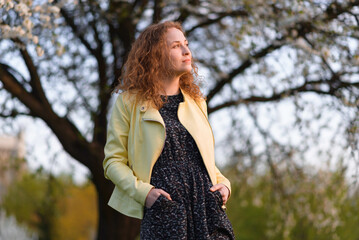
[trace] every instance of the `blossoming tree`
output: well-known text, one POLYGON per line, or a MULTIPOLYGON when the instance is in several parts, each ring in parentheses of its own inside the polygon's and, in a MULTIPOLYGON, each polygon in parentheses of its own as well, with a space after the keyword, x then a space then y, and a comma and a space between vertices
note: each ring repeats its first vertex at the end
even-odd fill
POLYGON ((106 206, 114 186, 103 177, 102 163, 111 93, 133 41, 139 32, 149 24, 164 20, 174 20, 182 22, 187 33, 191 48, 206 78, 207 84, 202 86, 207 97, 209 114, 214 117, 224 112, 233 125, 228 133, 232 144, 229 155, 234 159, 243 159, 241 166, 260 166, 263 162, 270 168, 279 191, 284 191, 280 173, 275 169, 286 159, 294 159, 287 165, 295 169, 306 151, 315 141, 323 130, 331 121, 331 112, 340 117, 336 126, 341 135, 349 137, 341 142, 349 152, 348 157, 355 158, 357 148, 359 67, 358 36, 359 20, 359 0, 341 1, 286 0, 202 1, 197 0, 181 1, 148 0, 144 1, 133 0, 65 1, 0 0, 0 56, 1 118, 15 118, 20 115, 42 119, 56 136, 66 152, 89 169, 93 182, 97 189, 99 214, 98 239, 133 239, 138 233, 139 221, 123 216, 106 206), (278 116, 291 117, 287 128, 280 128, 278 116), (284 109, 282 103, 289 104, 284 109), (294 136, 287 131, 294 132, 294 136))

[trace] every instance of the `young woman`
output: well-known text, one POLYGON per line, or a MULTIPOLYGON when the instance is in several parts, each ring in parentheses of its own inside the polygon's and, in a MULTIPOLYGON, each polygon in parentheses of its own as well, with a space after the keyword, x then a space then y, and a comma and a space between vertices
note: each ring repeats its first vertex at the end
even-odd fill
POLYGON ((230 194, 230 182, 223 176, 215 165, 214 156, 214 139, 207 115, 206 103, 194 78, 197 77, 197 68, 194 63, 188 43, 180 24, 175 22, 166 22, 149 26, 143 31, 133 45, 124 68, 117 90, 122 90, 113 108, 109 123, 104 163, 105 177, 111 180, 116 186, 109 202, 111 207, 128 216, 142 219, 140 237, 145 239, 234 239, 233 231, 224 209, 230 194))

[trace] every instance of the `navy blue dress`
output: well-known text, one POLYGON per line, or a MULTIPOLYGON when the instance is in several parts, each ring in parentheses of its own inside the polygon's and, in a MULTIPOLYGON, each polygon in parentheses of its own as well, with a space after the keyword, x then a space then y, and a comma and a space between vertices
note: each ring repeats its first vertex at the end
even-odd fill
POLYGON ((224 239, 234 239, 233 229, 229 220, 225 212, 221 207, 223 203, 221 195, 218 191, 212 192, 209 189, 213 186, 210 179, 197 146, 193 138, 179 121, 177 114, 179 103, 183 101, 183 96, 181 93, 173 96, 168 96, 168 100, 159 111, 165 123, 166 129, 166 138, 164 148, 160 156, 153 167, 150 183, 156 187, 164 190, 171 195, 172 201, 161 195, 150 208, 144 208, 144 216, 141 223, 140 238, 144 240, 173 239, 186 239, 190 240, 211 239, 215 240, 224 239))

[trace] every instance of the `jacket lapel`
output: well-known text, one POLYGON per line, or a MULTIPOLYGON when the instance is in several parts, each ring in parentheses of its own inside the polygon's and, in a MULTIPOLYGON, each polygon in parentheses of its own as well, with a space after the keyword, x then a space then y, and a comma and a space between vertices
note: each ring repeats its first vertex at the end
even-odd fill
POLYGON ((159 111, 151 106, 145 104, 141 106, 140 111, 143 112, 144 112, 143 118, 141 118, 145 121, 153 121, 161 123, 164 127, 165 125, 163 119, 160 114, 159 111))
MULTIPOLYGON (((208 154, 212 157, 209 149, 212 149, 214 145, 214 140, 212 130, 207 118, 206 118, 205 114, 196 102, 188 95, 181 89, 181 91, 184 97, 184 102, 180 103, 178 111, 178 117, 180 122, 184 126, 194 139, 199 149, 204 160, 208 159, 208 154)), ((148 103, 145 103, 140 106, 140 111, 144 113, 142 120, 146 121, 153 121, 161 123, 165 128, 165 124, 158 110, 154 108, 148 103)))

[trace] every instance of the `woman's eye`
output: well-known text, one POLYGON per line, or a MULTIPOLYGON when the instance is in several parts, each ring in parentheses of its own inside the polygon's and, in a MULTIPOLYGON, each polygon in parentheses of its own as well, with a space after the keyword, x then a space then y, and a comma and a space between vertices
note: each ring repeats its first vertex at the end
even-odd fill
MULTIPOLYGON (((182 45, 180 44, 175 44, 177 45, 173 45, 172 48, 178 48, 182 45)), ((190 45, 187 43, 183 45, 187 46, 185 47, 187 47, 190 45)))

